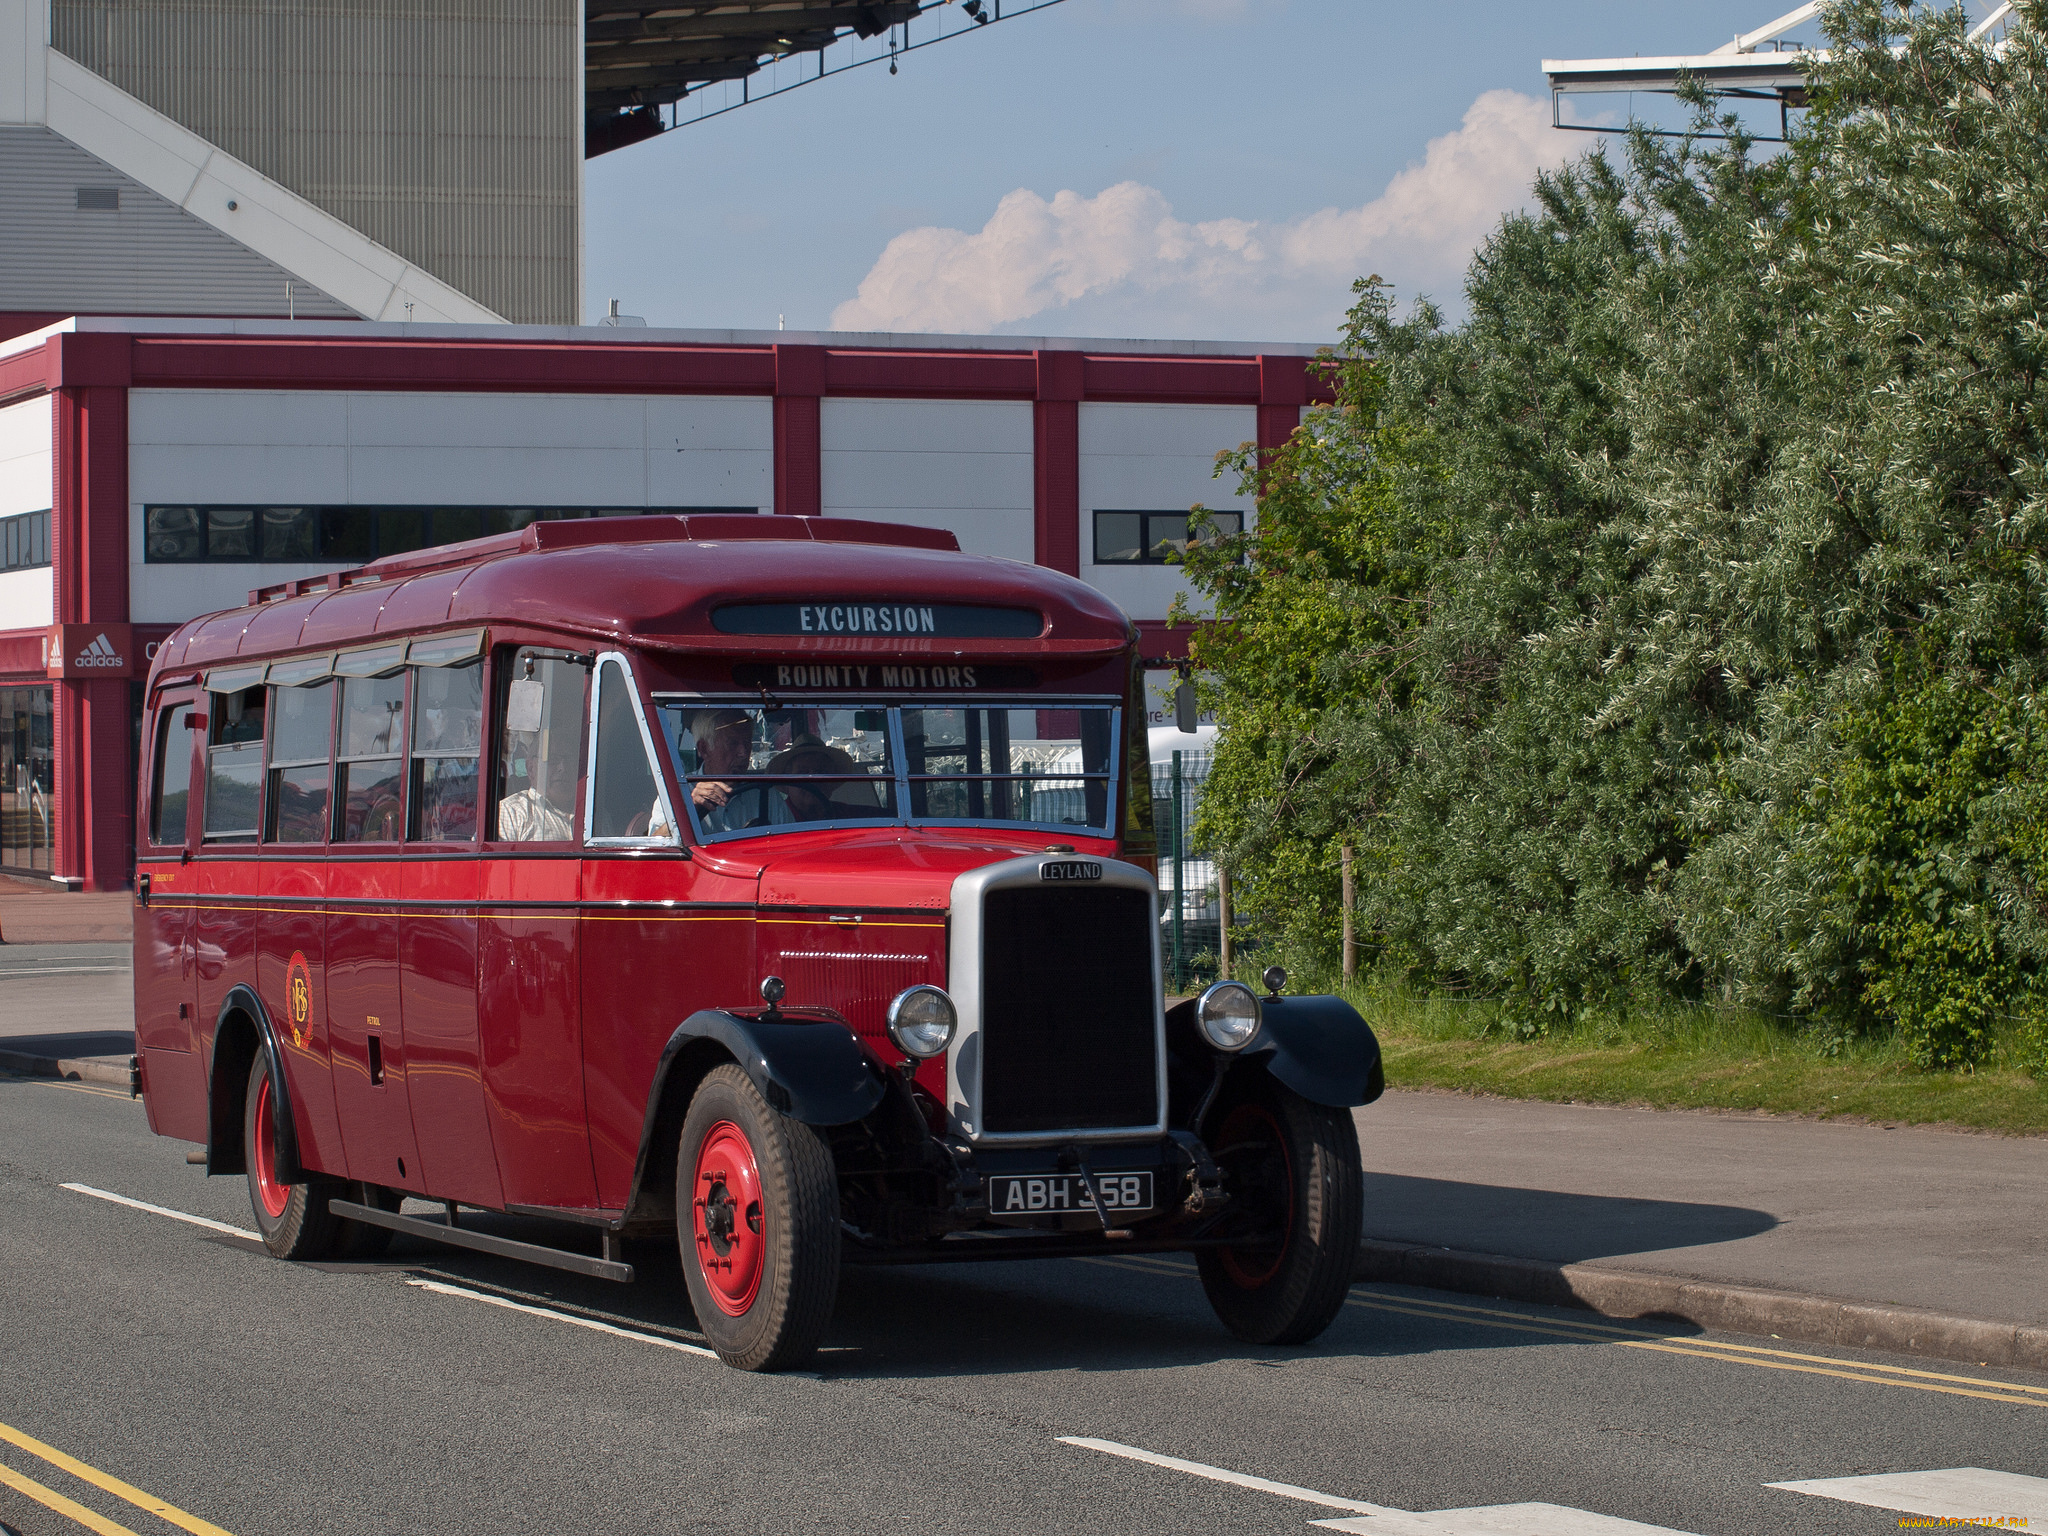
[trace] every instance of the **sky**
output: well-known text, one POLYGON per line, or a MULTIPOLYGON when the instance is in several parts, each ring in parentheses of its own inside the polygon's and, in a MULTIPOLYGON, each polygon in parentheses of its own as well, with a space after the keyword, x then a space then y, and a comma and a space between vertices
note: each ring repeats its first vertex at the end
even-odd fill
MULTIPOLYGON (((1791 9, 1790 0, 1436 0, 1071 0, 905 56, 893 78, 884 66, 856 70, 589 161, 585 175, 585 319, 604 314, 611 299, 653 326, 1327 342, 1336 340, 1355 277, 1375 272, 1394 285, 1397 308, 1427 295, 1457 318, 1468 257, 1504 214, 1525 205, 1536 172, 1588 151, 1602 136, 1554 129, 1541 60, 1704 52, 1791 9)), ((1787 35, 1820 44, 1811 22, 1787 35)))

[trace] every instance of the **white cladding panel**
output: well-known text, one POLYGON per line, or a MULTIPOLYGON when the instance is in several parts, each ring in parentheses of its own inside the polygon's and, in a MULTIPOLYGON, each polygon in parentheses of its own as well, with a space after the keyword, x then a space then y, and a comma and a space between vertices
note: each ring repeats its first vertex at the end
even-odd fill
POLYGON ((335 568, 276 564, 188 565, 143 563, 142 507, 152 503, 642 507, 646 506, 773 507, 773 402, 761 397, 526 395, 503 393, 135 390, 130 401, 131 599, 136 622, 171 622, 242 603, 249 589, 335 568))
POLYGON ((54 622, 53 572, 49 566, 0 573, 0 631, 47 627, 54 622))
POLYGON ((1164 620, 1176 594, 1195 595, 1174 567, 1094 564, 1094 511, 1099 510, 1183 511, 1198 503, 1219 510, 1241 510, 1249 527, 1253 517, 1253 499, 1239 494, 1235 472, 1216 478, 1216 454, 1257 438, 1256 407, 1164 404, 1084 403, 1079 407, 1079 473, 1081 576, 1137 619, 1164 620))
POLYGON ((53 507, 52 413, 51 398, 47 395, 0 409, 0 517, 53 507))
POLYGON ((949 529, 967 552, 1031 561, 1035 557, 1033 415, 1029 402, 825 398, 821 403, 821 510, 826 514, 949 529))

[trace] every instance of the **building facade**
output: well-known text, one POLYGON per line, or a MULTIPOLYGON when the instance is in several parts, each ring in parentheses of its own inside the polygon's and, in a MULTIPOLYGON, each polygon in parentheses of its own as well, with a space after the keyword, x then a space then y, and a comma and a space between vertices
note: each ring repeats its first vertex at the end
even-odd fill
POLYGON ((155 643, 189 617, 246 604, 256 589, 324 575, 383 555, 523 526, 534 519, 705 510, 883 519, 951 530, 967 551, 1044 564, 1094 584, 1140 623, 1148 664, 1169 670, 1186 650, 1167 614, 1184 585, 1169 560, 1196 502, 1243 526, 1256 512, 1216 456, 1246 443, 1279 446, 1322 387, 1310 347, 1178 343, 96 317, 69 319, 0 342, 0 865, 101 889, 128 881, 139 690, 155 643))

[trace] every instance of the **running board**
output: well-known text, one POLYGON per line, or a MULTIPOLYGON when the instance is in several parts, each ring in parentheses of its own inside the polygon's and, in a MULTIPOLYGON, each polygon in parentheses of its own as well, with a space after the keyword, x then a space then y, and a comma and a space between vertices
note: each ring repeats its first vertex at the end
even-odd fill
POLYGON ((517 1241, 421 1218, 408 1216, 336 1198, 329 1201, 329 1210, 336 1216, 451 1245, 571 1271, 603 1279, 629 1283, 636 1279, 632 1264, 605 1258, 597 1258, 549 1247, 517 1241))

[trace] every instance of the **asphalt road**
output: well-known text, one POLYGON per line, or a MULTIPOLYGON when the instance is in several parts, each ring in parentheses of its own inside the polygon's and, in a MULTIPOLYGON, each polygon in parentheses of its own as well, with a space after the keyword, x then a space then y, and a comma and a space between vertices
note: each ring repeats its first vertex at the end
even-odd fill
MULTIPOLYGON (((203 1178, 124 1096, 44 1081, 0 1077, 0 1523, 24 1536, 68 1536, 91 1527, 22 1490, 23 1478, 132 1532, 324 1533, 873 1532, 1289 1533, 1365 1513, 1360 1529, 1424 1529, 1368 1510, 1429 1511, 1538 1502, 1709 1536, 1896 1531, 1895 1511, 1767 1487, 1770 1482, 1968 1467, 2048 1479, 2048 1378, 1724 1336, 1629 1330, 1583 1314, 1386 1287, 1359 1287, 1334 1328, 1309 1348, 1249 1352, 1220 1331, 1187 1265, 1146 1260, 852 1271, 814 1375, 747 1377, 700 1355, 672 1256, 640 1249, 641 1281, 630 1288, 402 1241, 378 1266, 285 1266, 250 1241, 65 1188, 73 1182, 247 1230, 252 1224, 242 1180, 203 1178), (1064 1441, 1091 1438, 1308 1490, 1321 1504, 1064 1441), (105 1489, 109 1476, 184 1513, 170 1522, 105 1489)), ((1599 1531, 1599 1523, 1558 1512, 1524 1524, 1446 1521, 1430 1529, 1599 1531)))

